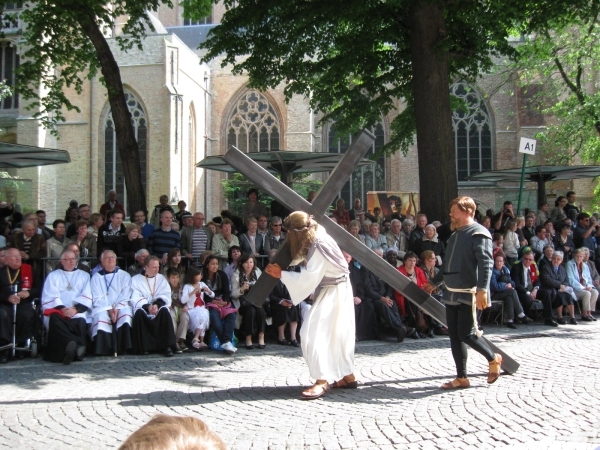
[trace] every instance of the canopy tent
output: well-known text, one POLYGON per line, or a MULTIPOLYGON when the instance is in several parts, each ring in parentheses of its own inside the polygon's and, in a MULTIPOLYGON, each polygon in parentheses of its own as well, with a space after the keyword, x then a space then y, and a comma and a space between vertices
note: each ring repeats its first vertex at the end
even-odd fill
POLYGON ((67 163, 71 162, 69 153, 64 150, 46 148, 16 144, 0 142, 0 168, 16 168, 16 169, 29 167, 67 163))
MULTIPOLYGON (((546 196, 545 183, 548 181, 573 179, 582 178, 591 178, 600 176, 600 166, 589 165, 591 166, 533 166, 525 168, 525 180, 531 182, 536 182, 538 190, 538 204, 546 203, 546 196)), ((521 176, 522 168, 507 169, 483 172, 472 175, 469 180, 475 181, 498 182, 507 182, 509 181, 520 182, 521 176)))
MULTIPOLYGON (((334 153, 301 152, 295 151, 274 151, 270 152, 254 152, 248 153, 246 155, 270 172, 275 174, 279 174, 282 182, 289 185, 294 173, 306 173, 325 172, 332 171, 343 156, 344 154, 334 153)), ((224 161, 222 155, 219 156, 210 156, 197 163, 195 167, 233 173, 238 171, 224 161)), ((374 164, 374 161, 362 158, 357 167, 362 167, 367 165, 374 164)))

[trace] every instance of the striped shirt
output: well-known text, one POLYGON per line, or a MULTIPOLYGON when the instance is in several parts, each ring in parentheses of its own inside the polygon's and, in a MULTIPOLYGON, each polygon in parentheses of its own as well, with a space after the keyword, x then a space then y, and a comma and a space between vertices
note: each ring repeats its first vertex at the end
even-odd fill
POLYGON ((192 235, 192 250, 191 252, 193 257, 198 257, 201 253, 207 249, 208 241, 208 237, 206 233, 202 227, 198 228, 194 228, 192 235))

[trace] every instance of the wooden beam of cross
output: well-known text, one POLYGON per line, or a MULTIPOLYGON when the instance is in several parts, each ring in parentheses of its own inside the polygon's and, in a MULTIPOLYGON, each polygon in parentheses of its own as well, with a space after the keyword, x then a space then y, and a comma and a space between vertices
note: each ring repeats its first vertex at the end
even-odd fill
MULTIPOLYGON (((363 130, 355 145, 351 146, 323 186, 312 204, 307 201, 281 182, 235 147, 231 147, 224 156, 224 160, 283 205, 293 211, 300 210, 312 215, 315 219, 336 241, 338 245, 390 286, 403 294, 406 298, 442 324, 446 323, 445 307, 372 251, 324 214, 327 207, 340 189, 334 186, 342 186, 351 175, 356 165, 349 162, 362 158, 372 143, 373 135, 363 130)), ((269 295, 277 281, 264 272, 246 298, 255 304, 262 306, 265 298, 269 295)), ((482 336, 495 353, 503 355, 502 369, 509 373, 516 373, 520 364, 482 336)), ((288 267, 292 259, 286 244, 284 244, 272 261, 277 263, 283 268, 288 267)))

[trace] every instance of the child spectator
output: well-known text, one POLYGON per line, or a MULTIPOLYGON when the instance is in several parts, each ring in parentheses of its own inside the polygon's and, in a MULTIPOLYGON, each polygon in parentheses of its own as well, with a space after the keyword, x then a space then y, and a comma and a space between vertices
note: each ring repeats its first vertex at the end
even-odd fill
POLYGON ((181 353, 188 350, 185 342, 190 320, 188 312, 188 308, 181 300, 181 296, 180 271, 175 267, 169 267, 166 272, 167 279, 171 288, 171 304, 170 311, 177 341, 175 348, 175 353, 181 353))
POLYGON ((207 345, 204 341, 205 333, 209 326, 209 313, 205 306, 204 297, 205 294, 214 299, 215 295, 202 280, 202 273, 198 268, 191 266, 188 270, 185 277, 185 283, 182 294, 182 299, 186 304, 190 318, 190 329, 194 331, 194 337, 192 341, 193 347, 199 350, 207 349, 207 345))

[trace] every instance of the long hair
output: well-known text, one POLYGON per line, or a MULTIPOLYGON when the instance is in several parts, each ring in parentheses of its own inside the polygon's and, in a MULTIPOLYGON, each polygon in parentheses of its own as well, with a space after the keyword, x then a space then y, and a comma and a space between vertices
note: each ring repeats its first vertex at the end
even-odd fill
POLYGON ((306 213, 301 211, 297 211, 290 214, 285 221, 285 226, 288 231, 288 240, 290 247, 290 251, 293 259, 295 259, 306 256, 309 248, 316 239, 317 222, 310 216, 306 213))

